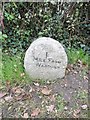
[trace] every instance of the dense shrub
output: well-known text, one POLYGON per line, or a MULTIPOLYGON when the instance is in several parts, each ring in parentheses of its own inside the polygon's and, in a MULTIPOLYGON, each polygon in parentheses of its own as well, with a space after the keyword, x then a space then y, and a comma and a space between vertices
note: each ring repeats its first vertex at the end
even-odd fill
POLYGON ((29 46, 32 41, 37 38, 41 36, 48 36, 53 38, 61 42, 66 47, 75 47, 75 48, 79 47, 84 48, 84 50, 90 49, 89 48, 89 37, 86 36, 89 36, 89 26, 90 24, 87 22, 85 22, 85 17, 86 19, 85 13, 88 9, 88 7, 87 3, 79 3, 77 4, 73 3, 69 4, 71 3, 65 4, 67 3, 60 4, 60 3, 53 4, 49 2, 50 3, 36 3, 32 2, 28 3, 27 2, 23 3, 22 2, 18 3, 10 2, 12 3, 4 3, 4 22, 5 28, 3 32, 8 36, 2 41, 3 52, 7 51, 12 54, 14 54, 18 52, 24 52, 29 46), (85 11, 81 14, 81 9, 85 11), (58 6, 60 7, 58 11, 58 6), (72 6, 74 6, 73 8, 72 10, 72 6), (71 6, 71 10, 70 8, 71 6), (64 15, 63 13, 64 11, 64 15))

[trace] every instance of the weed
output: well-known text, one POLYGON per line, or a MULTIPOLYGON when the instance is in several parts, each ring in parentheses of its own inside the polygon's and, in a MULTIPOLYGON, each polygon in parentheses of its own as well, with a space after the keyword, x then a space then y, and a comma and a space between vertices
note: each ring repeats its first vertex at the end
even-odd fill
POLYGON ((60 113, 61 112, 64 110, 64 105, 65 107, 64 102, 65 104, 63 97, 60 95, 59 94, 56 98, 57 104, 57 109, 60 113))
POLYGON ((88 97, 87 91, 78 91, 77 96, 76 94, 75 98, 80 99, 87 99, 88 97))

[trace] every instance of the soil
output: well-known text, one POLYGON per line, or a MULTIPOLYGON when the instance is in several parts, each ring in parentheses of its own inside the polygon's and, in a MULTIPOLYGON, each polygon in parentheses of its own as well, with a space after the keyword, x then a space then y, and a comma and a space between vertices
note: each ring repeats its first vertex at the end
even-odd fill
POLYGON ((64 118, 88 118, 88 72, 87 68, 89 68, 85 65, 78 65, 80 64, 74 65, 70 64, 67 69, 65 78, 56 80, 56 81, 51 82, 49 81, 42 83, 40 83, 40 81, 33 82, 29 84, 27 84, 25 83, 13 86, 8 85, 4 86, 0 86, 0 90, 3 96, 0 99, 0 116, 4 118, 33 118, 31 117, 40 118, 57 118, 55 117, 64 118), (5 96, 4 94, 5 92, 5 96))

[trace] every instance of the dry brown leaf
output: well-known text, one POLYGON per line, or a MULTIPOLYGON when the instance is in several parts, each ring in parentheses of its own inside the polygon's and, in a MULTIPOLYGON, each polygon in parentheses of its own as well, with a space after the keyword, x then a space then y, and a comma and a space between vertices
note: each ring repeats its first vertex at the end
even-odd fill
POLYGON ((12 93, 16 94, 20 94, 25 91, 21 88, 19 87, 13 87, 11 91, 12 91, 12 93))
POLYGON ((4 97, 6 94, 7 93, 3 93, 1 92, 0 94, 0 98, 4 97))
POLYGON ((51 91, 52 90, 50 90, 46 87, 42 89, 41 92, 42 94, 46 95, 50 95, 51 91))
POLYGON ((25 91, 21 88, 17 88, 15 92, 15 94, 20 94, 25 91))
POLYGON ((18 100, 22 100, 22 95, 18 96, 17 97, 16 95, 15 100, 20 101, 18 100))
POLYGON ((50 97, 50 101, 56 102, 55 101, 55 95, 51 95, 50 97))
POLYGON ((47 107, 47 111, 50 112, 52 112, 54 108, 54 105, 49 105, 51 106, 45 106, 47 107))
POLYGON ((32 111, 31 116, 32 117, 38 116, 39 112, 40 114, 40 110, 41 109, 37 108, 36 109, 32 111))
POLYGON ((28 94, 25 93, 21 94, 17 96, 15 96, 15 99, 19 101, 19 100, 23 100, 30 99, 32 97, 31 94, 28 94))
POLYGON ((68 70, 70 71, 73 67, 73 65, 72 64, 68 64, 67 67, 68 70))
POLYGON ((73 116, 76 118, 80 117, 77 115, 80 113, 80 109, 76 109, 78 110, 74 110, 73 116))
POLYGON ((76 118, 80 117, 74 113, 73 112, 73 117, 76 118))
POLYGON ((11 90, 14 94, 15 92, 17 88, 18 87, 13 87, 11 90))
POLYGON ((29 118, 29 117, 28 113, 24 113, 24 117, 23 115, 24 118, 29 118))

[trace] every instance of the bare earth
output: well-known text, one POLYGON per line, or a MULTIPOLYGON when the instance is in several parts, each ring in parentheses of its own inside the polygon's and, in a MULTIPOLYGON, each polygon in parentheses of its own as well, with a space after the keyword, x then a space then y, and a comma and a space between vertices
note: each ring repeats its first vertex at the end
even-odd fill
POLYGON ((47 82, 34 81, 31 83, 30 84, 22 83, 18 85, 16 84, 12 86, 9 83, 5 86, 0 85, 0 117, 7 118, 33 118, 31 117, 40 118, 57 118, 55 117, 64 118, 88 118, 88 72, 87 68, 89 68, 85 65, 82 65, 79 64, 75 65, 68 65, 65 78, 64 78, 60 80, 60 79, 56 81, 51 82, 47 81, 47 82))

